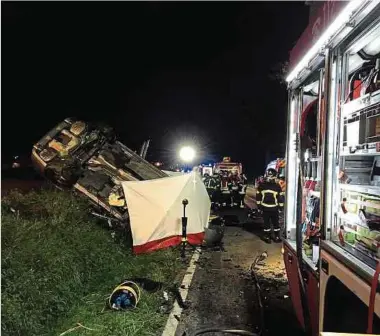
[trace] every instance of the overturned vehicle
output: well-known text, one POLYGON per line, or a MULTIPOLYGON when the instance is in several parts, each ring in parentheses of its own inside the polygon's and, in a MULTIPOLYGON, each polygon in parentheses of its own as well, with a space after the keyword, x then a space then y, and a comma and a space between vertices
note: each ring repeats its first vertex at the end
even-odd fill
POLYGON ((167 177, 167 175, 117 140, 113 131, 107 126, 87 123, 79 120, 65 119, 48 133, 38 142, 33 146, 32 157, 33 163, 43 176, 60 189, 72 189, 90 199, 96 209, 95 214, 111 221, 118 222, 123 225, 128 224, 129 218, 125 199, 121 184, 124 181, 133 181, 148 180, 167 177))

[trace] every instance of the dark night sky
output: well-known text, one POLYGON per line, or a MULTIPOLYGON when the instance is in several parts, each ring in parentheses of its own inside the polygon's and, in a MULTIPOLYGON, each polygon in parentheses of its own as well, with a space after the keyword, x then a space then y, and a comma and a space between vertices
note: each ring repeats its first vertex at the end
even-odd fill
POLYGON ((302 2, 165 2, 28 2, 2 3, 2 156, 15 153, 29 153, 33 144, 58 122, 69 116, 76 116, 91 121, 102 120, 114 127, 121 141, 136 150, 146 138, 151 138, 153 142, 147 158, 167 160, 173 156, 179 143, 190 139, 196 143, 203 158, 218 159, 227 155, 242 162, 250 173, 260 173, 265 167, 265 149, 278 150, 285 137, 285 127, 287 96, 286 87, 271 79, 270 72, 274 65, 287 60, 289 52, 308 22, 308 7, 302 2))

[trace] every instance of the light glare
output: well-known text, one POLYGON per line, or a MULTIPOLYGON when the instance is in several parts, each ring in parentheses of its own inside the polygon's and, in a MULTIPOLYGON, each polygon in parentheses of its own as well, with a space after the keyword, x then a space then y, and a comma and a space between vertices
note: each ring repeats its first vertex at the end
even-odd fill
POLYGON ((195 150, 191 147, 187 146, 182 148, 181 149, 179 154, 181 159, 182 160, 185 162, 191 162, 195 157, 195 150))

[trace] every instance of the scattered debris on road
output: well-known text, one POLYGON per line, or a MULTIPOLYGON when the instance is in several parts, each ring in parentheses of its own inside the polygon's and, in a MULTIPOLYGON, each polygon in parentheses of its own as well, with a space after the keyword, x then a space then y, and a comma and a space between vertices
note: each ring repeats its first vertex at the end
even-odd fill
MULTIPOLYGON (((285 333, 298 336, 303 334, 295 317, 291 300, 287 300, 289 293, 284 267, 282 261, 281 244, 273 244, 269 247, 255 234, 241 227, 225 227, 224 244, 228 255, 217 249, 204 249, 199 259, 202 269, 197 267, 192 284, 189 289, 188 297, 192 304, 190 308, 183 312, 175 336, 190 335, 195 335, 197 330, 210 327, 216 330, 223 326, 227 326, 236 329, 243 329, 258 335, 260 328, 260 315, 255 288, 250 272, 250 266, 255 256, 260 251, 268 248, 268 256, 265 260, 259 260, 254 268, 261 287, 266 329, 262 332, 267 336, 272 336, 285 333)), ((216 331, 208 335, 217 335, 216 331)))

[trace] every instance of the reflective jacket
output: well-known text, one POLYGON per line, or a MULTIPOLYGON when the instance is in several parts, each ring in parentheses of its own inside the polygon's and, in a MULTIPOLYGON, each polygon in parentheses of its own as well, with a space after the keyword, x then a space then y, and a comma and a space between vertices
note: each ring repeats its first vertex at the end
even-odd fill
POLYGON ((216 189, 216 182, 215 178, 211 177, 207 180, 207 181, 206 185, 205 183, 206 189, 216 189))
POLYGON ((209 176, 206 176, 202 177, 203 184, 204 183, 207 187, 208 182, 209 184, 210 177, 209 176))
POLYGON ((277 211, 283 208, 284 204, 284 193, 281 188, 279 184, 273 181, 264 181, 258 186, 256 194, 256 202, 258 207, 264 211, 277 211))
POLYGON ((220 189, 221 187, 221 178, 219 176, 215 176, 214 178, 213 176, 214 182, 214 188, 216 189, 220 189))

